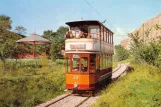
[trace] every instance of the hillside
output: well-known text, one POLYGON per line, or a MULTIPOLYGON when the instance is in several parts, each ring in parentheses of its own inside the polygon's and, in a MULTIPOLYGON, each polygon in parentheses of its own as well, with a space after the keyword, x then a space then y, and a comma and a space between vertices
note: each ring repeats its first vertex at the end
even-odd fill
POLYGON ((144 22, 139 29, 138 29, 131 33, 135 34, 134 33, 138 32, 139 37, 144 39, 144 40, 149 42, 151 40, 156 40, 154 41, 158 40, 158 39, 161 35, 161 33, 159 29, 157 29, 156 25, 161 25, 161 14, 158 14, 157 16, 144 22))
MULTIPOLYGON (((157 41, 161 36, 161 13, 159 14, 155 17, 148 20, 143 23, 139 28, 132 32, 129 32, 129 34, 134 34, 138 33, 139 38, 145 40, 143 41, 147 43, 153 41, 151 40, 157 41)), ((131 41, 129 37, 127 38, 126 39, 121 41, 121 45, 126 48, 130 48, 129 47, 131 41)))

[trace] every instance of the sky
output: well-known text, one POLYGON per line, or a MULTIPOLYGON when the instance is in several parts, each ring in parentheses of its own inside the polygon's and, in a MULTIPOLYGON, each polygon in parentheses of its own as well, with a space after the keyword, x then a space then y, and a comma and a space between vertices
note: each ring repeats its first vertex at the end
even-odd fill
POLYGON ((55 31, 61 26, 67 26, 64 22, 79 20, 83 19, 84 20, 98 20, 102 23, 105 19, 107 23, 103 24, 110 29, 115 33, 114 38, 114 42, 115 44, 119 44, 121 40, 127 38, 127 33, 131 32, 140 27, 144 21, 145 21, 154 17, 160 13, 161 13, 161 0, 87 0, 94 8, 94 9, 87 4, 86 0, 0 0, 0 14, 3 14, 11 17, 12 23, 12 32, 16 26, 22 26, 26 28, 27 32, 26 36, 30 35, 36 31, 37 34, 42 35, 45 30, 51 30, 55 31))

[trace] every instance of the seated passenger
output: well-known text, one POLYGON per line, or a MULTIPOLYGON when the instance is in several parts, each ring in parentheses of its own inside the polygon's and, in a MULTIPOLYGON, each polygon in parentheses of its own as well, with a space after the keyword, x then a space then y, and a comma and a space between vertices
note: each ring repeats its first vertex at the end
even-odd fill
POLYGON ((76 68, 78 72, 79 70, 79 63, 77 63, 77 67, 76 68))
POLYGON ((80 34, 81 32, 80 31, 76 31, 76 38, 80 38, 80 34))
POLYGON ((80 34, 80 38, 84 38, 84 33, 83 30, 80 34))
POLYGON ((72 33, 72 31, 69 32, 70 38, 73 38, 74 37, 72 33))
POLYGON ((83 33, 84 37, 87 38, 88 34, 89 33, 83 33))
POLYGON ((81 64, 81 70, 84 71, 85 71, 84 66, 85 65, 81 64))
POLYGON ((66 32, 65 37, 66 38, 70 38, 70 32, 66 32))

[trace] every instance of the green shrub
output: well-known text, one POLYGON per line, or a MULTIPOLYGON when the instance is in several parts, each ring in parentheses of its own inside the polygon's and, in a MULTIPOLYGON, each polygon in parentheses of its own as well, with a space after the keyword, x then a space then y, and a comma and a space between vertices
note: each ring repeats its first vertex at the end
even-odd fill
POLYGON ((147 43, 143 40, 139 38, 137 32, 135 35, 131 34, 130 36, 132 40, 131 47, 130 46, 131 57, 132 55, 133 62, 145 62, 154 66, 161 68, 161 40, 159 41, 152 41, 147 43))
POLYGON ((124 49, 121 45, 116 45, 115 47, 115 51, 116 53, 114 58, 118 61, 120 61, 128 59, 129 55, 129 54, 128 50, 124 49))
MULTIPOLYGON (((26 62, 18 62, 16 63, 20 65, 15 65, 19 67, 18 68, 14 68, 17 70, 10 72, 8 71, 4 72, 0 72, 0 77, 1 75, 0 82, 0 107, 12 106, 17 107, 15 106, 28 107, 32 107, 43 102, 51 99, 63 93, 65 88, 65 71, 63 65, 58 65, 54 66, 53 63, 50 63, 50 66, 45 69, 40 68, 37 64, 39 65, 39 63, 37 62, 32 61, 26 62), (32 63, 35 64, 33 67, 32 63), (30 67, 30 69, 27 68, 30 67)), ((8 62, 11 64, 12 64, 12 62, 8 62)))
POLYGON ((161 92, 161 88, 160 90, 161 84, 161 74, 159 71, 159 69, 153 66, 143 63, 139 63, 132 66, 136 69, 134 70, 136 71, 128 73, 123 77, 119 79, 113 83, 108 86, 107 87, 105 90, 102 90, 101 95, 101 96, 96 102, 93 106, 96 107, 138 107, 149 107, 153 106, 157 107, 161 106, 161 96, 160 98, 161 92))

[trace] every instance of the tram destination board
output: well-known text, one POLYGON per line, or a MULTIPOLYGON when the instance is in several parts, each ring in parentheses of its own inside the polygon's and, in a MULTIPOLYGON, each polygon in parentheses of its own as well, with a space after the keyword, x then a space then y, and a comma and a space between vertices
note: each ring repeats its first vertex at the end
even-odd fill
POLYGON ((73 58, 80 58, 80 55, 78 54, 73 54, 73 58))

